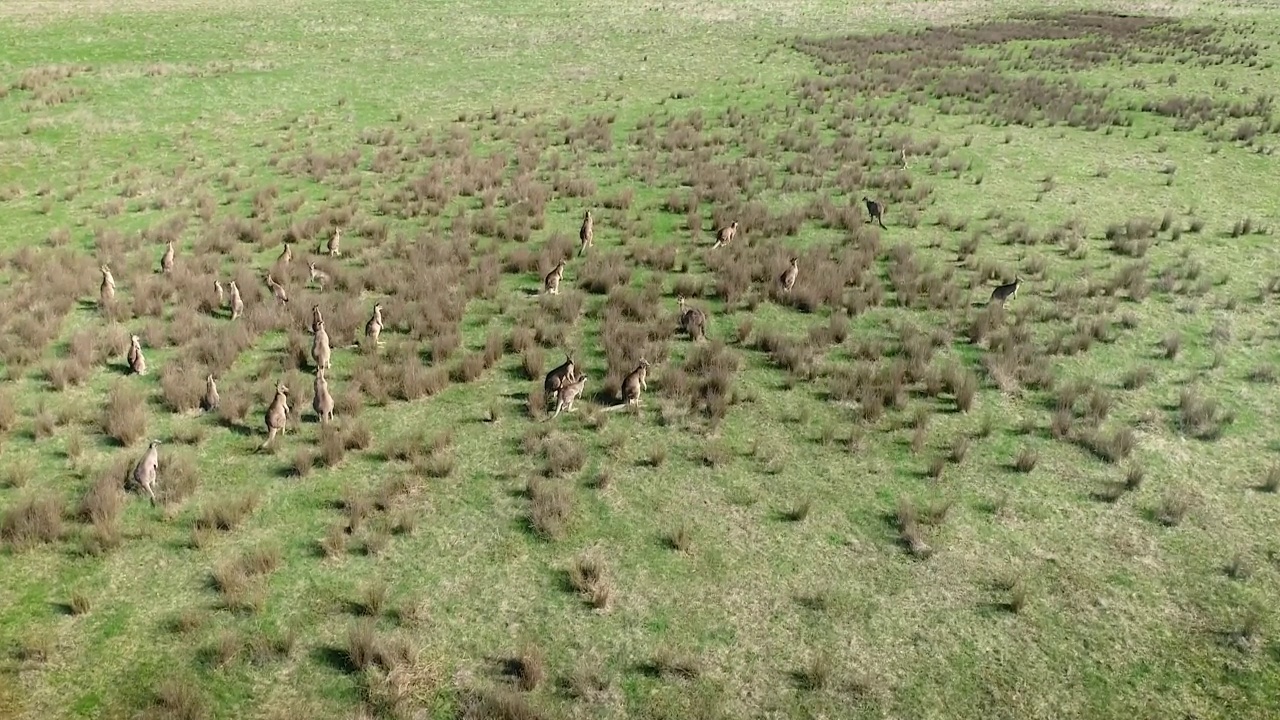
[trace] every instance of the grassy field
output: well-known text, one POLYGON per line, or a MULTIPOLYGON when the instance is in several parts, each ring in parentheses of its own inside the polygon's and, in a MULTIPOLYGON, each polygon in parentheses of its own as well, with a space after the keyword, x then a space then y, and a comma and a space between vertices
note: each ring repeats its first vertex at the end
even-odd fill
POLYGON ((1280 13, 1227 2, 1051 4, 1056 16, 1010 16, 1042 8, 1007 2, 496 2, 17 0, 0 11, 0 718, 1272 718, 1280 709, 1280 490, 1278 177, 1280 13), (332 347, 333 423, 313 413, 312 306, 320 306, 332 347), (569 353, 589 379, 575 410, 552 418, 542 378, 569 353), (153 438, 161 441, 155 506, 128 478, 153 438), (623 379, 643 358, 652 364, 639 407, 615 411, 623 379), (277 381, 289 387, 288 431, 261 450, 277 381), (679 329, 678 297, 707 313, 705 341, 679 329), (240 287, 243 316, 219 301, 213 282, 240 287), (375 303, 384 307, 380 347, 363 335, 375 303), (579 256, 579 222, 592 210, 594 245, 579 256), (558 295, 541 294, 543 276, 565 260, 558 295), (136 334, 148 371, 132 373, 125 354, 136 334), (202 411, 207 375, 216 377, 221 402, 202 411), (988 304, 994 287, 1018 279, 1015 297, 988 304), (884 203, 883 228, 869 221, 864 196, 884 203), (715 249, 716 229, 737 221, 738 237, 715 249), (117 283, 114 298, 100 297, 103 263, 117 283), (799 272, 789 293, 778 282, 793 257, 799 272), (264 282, 268 273, 289 293, 281 305, 264 282), (341 229, 341 255, 323 247, 341 229))

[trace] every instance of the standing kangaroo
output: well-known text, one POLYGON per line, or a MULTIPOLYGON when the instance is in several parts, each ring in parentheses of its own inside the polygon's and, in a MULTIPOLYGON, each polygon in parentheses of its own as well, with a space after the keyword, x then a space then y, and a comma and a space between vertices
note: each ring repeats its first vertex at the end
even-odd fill
POLYGON ((544 392, 549 394, 557 392, 561 386, 568 382, 572 382, 576 371, 575 365, 570 354, 566 352, 566 358, 565 362, 549 371, 544 378, 544 392))
POLYGON ((329 338, 326 331, 323 319, 315 320, 313 340, 312 354, 315 365, 319 370, 329 369, 331 362, 331 351, 329 338))
POLYGON ((108 264, 101 264, 100 269, 103 278, 100 288, 100 305, 105 305, 114 299, 116 291, 116 284, 108 264))
POLYGON ((555 411, 551 417, 554 418, 558 416, 562 410, 573 412, 575 402, 584 389, 587 378, 585 373, 575 379, 568 379, 561 385, 557 391, 556 398, 557 402, 555 411))
POLYGON ((217 298, 217 304, 219 308, 224 307, 226 303, 226 294, 223 286, 219 279, 215 279, 214 288, 217 298))
POLYGON ((716 241, 712 249, 730 245, 736 236, 738 229, 738 222, 734 221, 729 225, 719 228, 716 234, 716 241))
POLYGON ((689 305, 683 296, 678 297, 680 317, 678 326, 694 340, 705 339, 706 314, 702 311, 689 305))
POLYGON ((798 274, 798 258, 792 257, 790 261, 790 265, 779 277, 779 282, 784 293, 790 293, 796 281, 798 274))
POLYGON ((287 241, 283 245, 283 249, 278 258, 277 262, 281 264, 289 264, 292 259, 292 246, 287 241))
POLYGON ((312 321, 309 329, 314 333, 318 327, 323 326, 323 318, 320 306, 316 303, 312 309, 312 321))
POLYGON ((158 448, 160 441, 152 439, 147 450, 142 458, 135 466, 132 473, 132 479, 135 485, 144 490, 148 494, 152 507, 157 503, 154 489, 157 479, 157 474, 159 461, 158 456, 158 448))
POLYGON ((201 402, 202 410, 209 411, 216 409, 220 402, 220 397, 214 376, 211 372, 206 379, 206 390, 201 402))
POLYGON ((588 248, 592 247, 594 236, 594 228, 593 217, 590 209, 585 211, 579 234, 580 242, 579 256, 584 255, 588 248))
POLYGON ((321 424, 333 421, 334 405, 334 399, 330 393, 323 369, 317 369, 314 384, 313 408, 321 424))
POLYGON ((995 302, 1002 306, 1006 300, 1016 296, 1017 291, 1021 281, 1020 277, 1016 277, 1014 281, 1010 283, 1000 285, 992 291, 988 304, 995 302))
POLYGON ((879 224, 881 228, 885 228, 882 217, 884 209, 882 204, 874 200, 868 198, 864 195, 863 199, 870 217, 869 221, 873 221, 879 224))
POLYGON ((341 235, 342 231, 341 228, 335 228, 333 235, 329 239, 326 246, 326 251, 329 256, 333 257, 337 257, 341 255, 340 248, 341 235))
POLYGON ((330 280, 330 275, 326 272, 318 268, 313 261, 308 261, 309 277, 309 281, 323 290, 330 280))
POLYGON ((286 430, 286 425, 290 409, 287 400, 288 389, 282 381, 278 381, 274 397, 265 414, 265 423, 268 435, 260 449, 265 449, 273 441, 277 434, 284 434, 286 430))
POLYGON ((383 344, 379 338, 384 325, 382 315, 382 304, 376 303, 373 309, 373 315, 366 324, 365 329, 365 337, 375 346, 383 344))
POLYGON ((272 292, 276 300, 281 304, 287 305, 289 301, 289 297, 287 292, 283 285, 276 281, 270 272, 266 277, 266 283, 272 292))
POLYGON ((131 343, 126 355, 126 361, 131 372, 138 375, 145 375, 147 371, 146 361, 141 348, 139 335, 131 335, 131 343))
POLYGON ((565 270, 565 263, 562 259, 544 278, 543 287, 544 291, 548 294, 555 295, 559 293, 559 286, 565 270))
POLYGON ((244 303, 236 281, 232 280, 229 284, 231 313, 231 319, 235 320, 241 317, 244 311, 244 303))
POLYGON ((171 239, 167 244, 166 249, 163 254, 161 260, 161 273, 170 273, 173 269, 174 265, 175 251, 173 243, 171 239))
POLYGON ((647 391, 647 374, 650 364, 646 359, 641 358, 637 367, 623 379, 620 391, 620 398, 623 403, 606 409, 606 411, 612 411, 631 406, 638 406, 642 389, 647 391))

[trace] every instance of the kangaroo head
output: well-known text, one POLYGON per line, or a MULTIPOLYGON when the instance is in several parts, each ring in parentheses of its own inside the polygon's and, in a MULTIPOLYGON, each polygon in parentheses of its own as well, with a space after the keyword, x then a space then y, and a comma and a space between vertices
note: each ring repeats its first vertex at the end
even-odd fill
POLYGON ((282 381, 278 381, 276 388, 277 395, 288 395, 288 389, 282 381))
POLYGON ((383 308, 382 304, 380 303, 376 303, 374 307, 374 311, 377 312, 381 312, 383 308))
POLYGON ((649 361, 642 356, 639 361, 639 366, 643 368, 648 369, 650 365, 649 361))

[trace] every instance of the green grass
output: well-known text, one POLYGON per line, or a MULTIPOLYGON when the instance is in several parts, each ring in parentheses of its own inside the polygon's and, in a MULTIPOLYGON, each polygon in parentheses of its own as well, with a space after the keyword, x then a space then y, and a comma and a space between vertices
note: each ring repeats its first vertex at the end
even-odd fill
MULTIPOLYGON (((1280 121, 1265 107, 1254 138, 1232 139, 1244 119, 1214 106, 1209 123, 1187 130, 1142 106, 1183 95, 1247 103, 1276 85, 1280 16, 1208 2, 1179 5, 1185 24, 1110 41, 1069 77, 1109 96, 1077 106, 1117 112, 1117 125, 1010 124, 981 92, 971 107, 910 87, 912 71, 952 72, 956 59, 928 49, 895 66, 866 37, 841 50, 820 40, 1003 16, 1015 3, 684 3, 673 5, 495 3, 135 2, 98 0, 67 12, 60 2, 21 2, 0 10, 0 251, 0 459, 0 717, 546 717, 1266 717, 1280 692, 1275 515, 1275 365, 1279 209, 1271 178, 1280 121), (320 302, 335 348, 330 380, 341 435, 368 433, 329 468, 311 409, 307 322, 320 302), (394 396, 406 366, 451 373, 495 331, 511 346, 529 329, 541 334, 542 367, 529 381, 514 347, 479 375, 406 402, 394 396), (527 412, 527 397, 568 348, 590 380, 574 412, 545 423, 527 412), (558 303, 582 307, 565 323, 540 316, 557 305, 532 296, 560 250, 575 254, 583 209, 596 212, 595 248, 569 262, 558 303), (209 308, 214 277, 241 281, 250 346, 223 364, 208 343, 235 328, 225 311, 209 308), (146 425, 127 448, 105 438, 100 421, 108 390, 118 384, 141 392, 146 425), (161 438, 160 508, 116 490, 146 439, 161 438), (211 364, 231 419, 168 410, 163 378, 201 390, 211 364), (338 285, 321 293, 306 287, 306 260, 333 226, 344 226, 343 257, 321 260, 338 285), (263 414, 279 377, 291 388, 291 431, 263 453, 263 414), (654 362, 639 412, 602 411, 641 355, 654 362), (299 238, 284 279, 292 300, 282 319, 262 286, 286 236, 299 238), (1213 20, 1221 49, 1253 44, 1257 56, 1201 67, 1211 51, 1180 30, 1213 20), (1024 283, 997 323, 970 342, 991 288, 1018 275, 1024 283), (709 313, 703 349, 674 331, 677 293, 709 313), (864 194, 888 201, 887 231, 839 224, 864 194), (1167 215, 1171 223, 1122 255, 1107 228, 1167 215), (385 305, 384 347, 374 356, 350 347, 377 300, 385 305), (630 270, 630 290, 584 290, 604 257, 630 270), (97 307, 100 262, 111 262, 120 307, 104 316, 97 307), (143 336, 149 374, 123 375, 128 334, 143 336), (1122 47, 1149 54, 1172 47, 1183 60, 1134 64, 1106 54, 1122 47), (496 155, 506 159, 492 190, 458 196, 496 155), (715 224, 743 218, 744 231, 729 248, 711 251, 715 224), (791 255, 802 258, 792 299, 771 286, 791 255), (59 391, 45 377, 59 362, 86 375, 59 391), (166 238, 179 248, 174 276, 155 274, 166 238), (684 210, 692 180, 702 184, 694 238, 684 210), (1107 462, 1107 439, 1128 430, 1132 453, 1107 462), (517 220, 541 190, 548 197, 531 230, 517 220), (955 384, 977 381, 972 407, 958 411, 955 384), (432 345, 455 332, 460 345, 437 362, 432 345), (902 140, 913 146, 908 171, 895 170, 902 140), (24 316, 28 311, 57 321, 47 334, 24 316), (298 453, 313 454, 309 473, 293 474, 298 453), (834 53, 826 65, 795 46, 834 53), (233 520, 210 530, 215 507, 233 520)), ((963 51, 982 67, 976 90, 1030 75, 1062 80, 1061 41, 1034 38, 963 51)), ((1041 88, 1007 114, 1060 96, 1041 88)))

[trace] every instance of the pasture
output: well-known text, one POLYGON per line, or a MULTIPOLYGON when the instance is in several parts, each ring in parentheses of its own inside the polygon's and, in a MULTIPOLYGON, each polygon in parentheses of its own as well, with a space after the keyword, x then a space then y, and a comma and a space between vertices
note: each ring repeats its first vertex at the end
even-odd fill
POLYGON ((984 2, 498 2, 17 0, 0 13, 0 718, 969 718, 1274 717, 1280 699, 1280 417, 1280 249, 1280 112, 1280 13, 1230 2, 1057 4, 984 2), (324 316, 333 421, 316 417, 313 307, 324 316), (572 409, 559 412, 543 378, 570 355, 586 382, 572 409), (159 441, 153 503, 133 472, 154 439, 159 441), (283 384, 290 409, 268 444, 268 409, 283 384), (618 399, 642 359, 649 369, 635 406, 618 399), (681 328, 680 300, 704 313, 703 334, 681 328), (378 304, 382 331, 366 332, 378 304), (563 262, 554 294, 545 278, 563 262))

